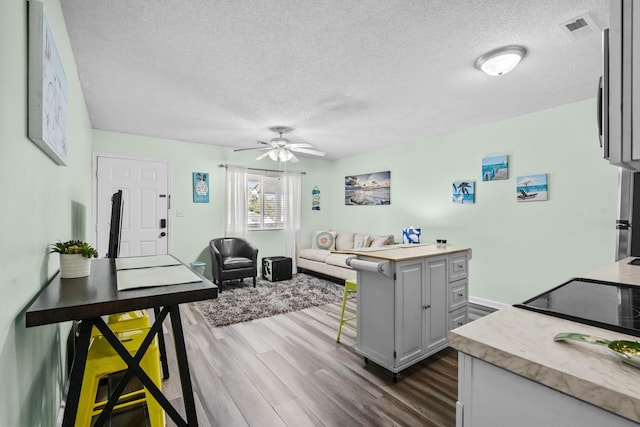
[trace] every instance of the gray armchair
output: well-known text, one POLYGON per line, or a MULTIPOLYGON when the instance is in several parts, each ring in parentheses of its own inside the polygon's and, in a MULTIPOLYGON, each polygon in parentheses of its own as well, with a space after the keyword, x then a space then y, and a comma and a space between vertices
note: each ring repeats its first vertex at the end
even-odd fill
POLYGON ((258 249, 243 238, 217 238, 210 241, 210 248, 212 260, 212 265, 213 283, 222 285, 224 281, 253 277, 253 286, 256 287, 258 249))

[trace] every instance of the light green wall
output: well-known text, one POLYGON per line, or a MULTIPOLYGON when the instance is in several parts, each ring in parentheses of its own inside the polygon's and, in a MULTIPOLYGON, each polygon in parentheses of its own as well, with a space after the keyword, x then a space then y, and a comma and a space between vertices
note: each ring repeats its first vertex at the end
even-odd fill
MULTIPOLYGON (((170 252, 185 262, 197 260, 207 263, 205 275, 211 277, 210 269, 211 265, 208 243, 212 238, 224 236, 225 222, 225 169, 217 166, 222 163, 239 164, 254 168, 278 169, 279 165, 268 159, 258 161, 254 160, 262 151, 237 152, 225 147, 95 130, 94 135, 94 150, 97 155, 122 156, 171 161, 171 217, 169 222, 171 235, 170 252), (192 203, 192 172, 208 172, 210 176, 210 203, 192 203), (176 217, 176 211, 183 211, 184 217, 176 217)), ((309 236, 315 228, 326 228, 330 225, 331 209, 328 198, 331 194, 331 189, 322 185, 329 175, 327 169, 332 163, 323 160, 301 159, 298 163, 286 165, 291 170, 306 171, 302 176, 303 236, 309 236), (311 190, 317 184, 322 191, 321 196, 327 198, 320 211, 311 211, 311 190)), ((259 249, 259 258, 284 254, 284 242, 282 232, 278 231, 249 232, 249 238, 259 249)))
POLYGON ((617 198, 617 169, 602 160, 595 129, 595 99, 572 104, 437 137, 414 144, 359 155, 336 161, 333 171, 332 225, 335 229, 379 233, 393 233, 400 242, 402 227, 411 226, 422 228, 422 242, 433 242, 441 237, 452 245, 472 247, 473 258, 470 264, 470 295, 503 303, 520 302, 575 276, 581 275, 614 261, 615 221, 617 198), (391 206, 345 206, 341 188, 345 175, 391 170, 391 206), (549 201, 516 203, 516 176, 548 172, 549 201), (481 161, 485 156, 509 155, 509 180, 481 182, 481 161), (456 205, 451 202, 452 182, 459 180, 476 180, 476 203, 472 205, 456 205))
MULTIPOLYGON (((613 261, 615 238, 614 227, 617 199, 617 169, 602 160, 594 129, 595 101, 587 100, 406 145, 367 153, 336 161, 305 159, 290 167, 308 172, 302 179, 302 242, 309 242, 314 231, 320 229, 350 230, 374 234, 393 233, 399 242, 402 228, 411 225, 422 228, 424 242, 446 237, 451 245, 472 247, 470 295, 474 297, 504 303, 519 302, 574 276, 579 276, 613 261), (391 170, 391 206, 344 206, 344 176, 385 170, 391 170), (549 201, 517 203, 515 191, 516 176, 548 172, 549 201), (481 182, 481 158, 503 154, 509 155, 509 180, 481 182), (472 205, 451 204, 451 184, 457 180, 476 180, 476 203, 472 205), (311 191, 316 184, 321 191, 321 211, 311 211, 311 191)), ((206 262, 209 277, 210 259, 206 243, 213 237, 224 235, 224 169, 216 167, 220 163, 234 163, 263 168, 277 168, 278 164, 267 160, 255 161, 256 152, 235 153, 227 148, 94 130, 94 148, 96 152, 172 160, 173 254, 186 261, 199 260, 206 262), (194 170, 211 173, 211 201, 207 204, 192 204, 191 174, 194 170), (182 218, 175 217, 176 209, 186 213, 182 218)), ((260 257, 283 254, 284 246, 281 232, 251 232, 250 239, 260 248, 260 257)))
POLYGON ((55 0, 43 1, 69 84, 68 153, 69 167, 58 166, 27 137, 27 1, 0 1, 0 183, 0 227, 3 243, 0 250, 0 369, 3 390, 0 402, 0 426, 52 426, 59 407, 62 390, 66 376, 65 346, 70 324, 25 328, 24 312, 32 300, 59 268, 57 257, 47 253, 49 243, 74 238, 93 240, 88 230, 91 225, 91 130, 59 2, 55 0))

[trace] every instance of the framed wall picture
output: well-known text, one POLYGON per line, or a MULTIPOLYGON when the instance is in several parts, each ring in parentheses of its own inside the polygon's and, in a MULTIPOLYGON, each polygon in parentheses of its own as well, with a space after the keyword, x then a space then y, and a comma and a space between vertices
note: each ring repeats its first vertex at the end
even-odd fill
POLYGON ((452 194, 452 202, 456 204, 471 204, 475 203, 475 181, 456 181, 451 185, 453 185, 452 194))
POLYGON ((345 176, 345 205, 390 205, 390 171, 345 176))
POLYGON ((204 172, 192 172, 193 190, 193 203, 209 203, 209 174, 204 172))
POLYGON ((482 181, 491 181, 504 180, 508 179, 508 155, 503 155, 501 156, 488 157, 482 159, 482 181))
POLYGON ((59 165, 67 165, 67 142, 68 90, 66 77, 51 29, 42 3, 34 0, 29 1, 28 80, 28 134, 30 139, 59 165))
POLYGON ((548 193, 547 174, 538 174, 534 175, 530 175, 517 177, 516 182, 516 196, 518 202, 545 201, 548 199, 548 193))

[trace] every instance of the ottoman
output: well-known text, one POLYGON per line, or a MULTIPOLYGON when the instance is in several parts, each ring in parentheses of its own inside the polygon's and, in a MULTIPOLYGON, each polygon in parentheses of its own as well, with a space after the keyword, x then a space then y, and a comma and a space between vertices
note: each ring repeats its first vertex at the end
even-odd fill
POLYGON ((272 282, 284 280, 288 280, 292 278, 292 258, 281 256, 275 257, 264 257, 262 260, 262 275, 264 279, 272 282))

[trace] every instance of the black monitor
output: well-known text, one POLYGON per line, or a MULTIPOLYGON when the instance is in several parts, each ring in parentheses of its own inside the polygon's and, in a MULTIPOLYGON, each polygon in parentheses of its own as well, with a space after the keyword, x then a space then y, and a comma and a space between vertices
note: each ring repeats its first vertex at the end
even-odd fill
POLYGON ((107 255, 107 258, 117 258, 119 254, 121 237, 123 205, 122 190, 118 190, 112 197, 111 222, 110 221, 109 243, 107 255))

